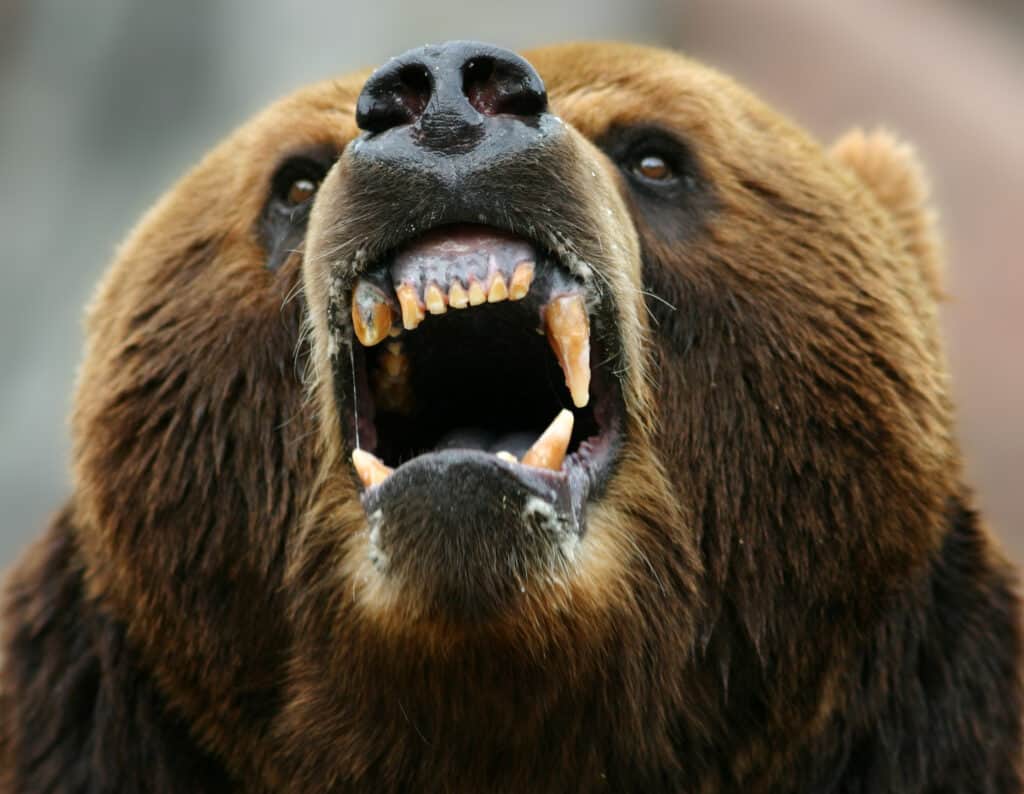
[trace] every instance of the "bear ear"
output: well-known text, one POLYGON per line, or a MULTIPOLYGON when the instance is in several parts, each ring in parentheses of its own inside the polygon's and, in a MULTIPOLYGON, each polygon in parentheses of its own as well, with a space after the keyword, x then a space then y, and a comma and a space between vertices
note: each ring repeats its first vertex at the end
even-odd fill
POLYGON ((916 153, 910 145, 884 130, 877 130, 870 133, 855 129, 842 136, 831 148, 832 155, 852 170, 871 191, 882 206, 890 212, 910 254, 919 265, 930 292, 938 300, 943 296, 942 280, 941 246, 936 226, 936 215, 930 204, 928 183, 916 153))

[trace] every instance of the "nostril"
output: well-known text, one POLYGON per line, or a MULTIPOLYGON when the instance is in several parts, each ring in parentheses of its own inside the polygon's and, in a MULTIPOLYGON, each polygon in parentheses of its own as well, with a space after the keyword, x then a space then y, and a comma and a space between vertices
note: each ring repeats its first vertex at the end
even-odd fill
POLYGON ((423 64, 409 64, 399 70, 398 75, 400 86, 400 95, 404 105, 415 117, 421 116, 424 111, 432 93, 432 83, 429 71, 423 64))
POLYGON ((463 83, 462 90, 469 103, 483 115, 498 115, 535 116, 545 111, 547 105, 546 94, 541 83, 532 69, 514 61, 506 61, 480 54, 465 62, 462 72, 463 83))
POLYGON ((398 126, 414 123, 425 111, 433 91, 432 79, 429 70, 421 63, 393 64, 380 71, 368 80, 357 102, 356 121, 360 128, 372 133, 379 133, 398 126))
POLYGON ((479 42, 459 41, 417 48, 393 59, 373 73, 365 84, 356 104, 356 121, 360 128, 372 135, 409 127, 416 146, 429 150, 472 147, 495 130, 507 131, 507 125, 488 123, 496 117, 513 117, 534 127, 534 122, 547 111, 547 96, 541 76, 527 61, 513 52, 479 42))
POLYGON ((469 60, 463 70, 463 93, 471 104, 477 111, 486 115, 493 115, 500 112, 495 105, 500 101, 492 81, 494 70, 494 60, 486 57, 480 57, 469 60))

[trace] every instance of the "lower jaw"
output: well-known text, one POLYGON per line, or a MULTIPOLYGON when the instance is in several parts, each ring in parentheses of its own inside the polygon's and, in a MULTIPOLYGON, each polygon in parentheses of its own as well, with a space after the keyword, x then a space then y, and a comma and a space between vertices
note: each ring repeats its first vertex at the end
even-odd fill
MULTIPOLYGON (((600 489, 601 479, 595 476, 594 465, 582 456, 568 460, 559 472, 508 462, 486 452, 471 450, 449 450, 419 456, 397 468, 385 481, 363 493, 362 502, 370 526, 368 558, 379 574, 398 583, 408 599, 414 599, 417 613, 461 623, 484 621, 509 611, 521 595, 546 580, 561 579, 575 567, 578 546, 585 533, 587 501, 600 489)), ((613 449, 601 450, 609 459, 613 449)))

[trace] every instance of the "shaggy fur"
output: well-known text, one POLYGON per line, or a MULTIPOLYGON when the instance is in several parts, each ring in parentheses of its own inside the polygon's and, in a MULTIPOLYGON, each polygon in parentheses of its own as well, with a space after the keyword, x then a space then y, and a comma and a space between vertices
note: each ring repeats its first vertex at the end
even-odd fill
POLYGON ((389 206, 410 198, 372 194, 342 152, 357 133, 353 110, 365 73, 303 90, 273 106, 223 142, 150 211, 122 249, 94 299, 73 413, 75 495, 8 577, 4 596, 0 699, 0 793, 134 792, 967 792, 1015 793, 1022 790, 1019 608, 1013 574, 976 514, 963 475, 936 316, 942 269, 925 188, 912 152, 885 134, 850 133, 828 152, 724 76, 674 54, 619 45, 571 45, 528 54, 547 85, 552 109, 571 129, 564 158, 545 165, 565 256, 585 267, 615 311, 627 436, 612 480, 590 509, 576 566, 532 585, 508 612, 477 625, 423 614, 407 583, 389 581, 366 563, 366 524, 335 406, 339 350, 328 323, 333 279, 351 285, 361 233, 394 223, 389 206), (292 153, 311 149, 336 159, 315 200, 309 233, 273 267, 263 216, 276 166, 292 153), (636 128, 673 135, 690 153, 686 194, 673 204, 632 188, 616 155, 636 128))

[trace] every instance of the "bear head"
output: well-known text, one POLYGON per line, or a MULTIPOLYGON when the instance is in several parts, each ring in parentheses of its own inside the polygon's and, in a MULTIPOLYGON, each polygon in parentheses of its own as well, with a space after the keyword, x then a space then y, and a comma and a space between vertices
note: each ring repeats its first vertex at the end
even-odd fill
POLYGON ((89 308, 87 352, 75 396, 73 538, 86 597, 112 615, 188 731, 236 776, 275 790, 493 790, 502 791, 657 790, 783 780, 816 752, 832 753, 878 717, 909 657, 914 621, 957 510, 968 510, 936 317, 941 287, 936 237, 914 154, 887 134, 852 133, 828 150, 725 76, 676 54, 625 45, 570 45, 519 55, 459 41, 413 51, 370 73, 324 82, 284 98, 231 135, 151 209, 120 251, 89 308))

